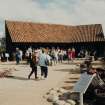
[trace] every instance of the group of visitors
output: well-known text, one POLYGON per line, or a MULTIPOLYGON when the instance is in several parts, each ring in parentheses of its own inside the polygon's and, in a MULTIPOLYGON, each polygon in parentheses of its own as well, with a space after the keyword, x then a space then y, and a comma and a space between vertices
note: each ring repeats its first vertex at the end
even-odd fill
MULTIPOLYGON (((47 53, 51 58, 51 62, 50 62, 52 66, 52 64, 63 63, 63 61, 68 60, 68 64, 70 60, 71 61, 72 61, 76 58, 88 58, 90 56, 94 56, 95 59, 97 55, 96 56, 97 52, 95 50, 91 51, 83 49, 80 49, 80 51, 77 51, 74 47, 66 49, 61 48, 57 47, 58 48, 53 47, 51 48, 46 48, 47 52, 47 53)), ((17 64, 19 64, 22 59, 27 59, 27 64, 29 64, 32 51, 34 50, 32 49, 34 48, 30 47, 25 51, 22 51, 22 49, 16 48, 16 51, 11 54, 8 53, 9 55, 8 59, 14 60, 15 57, 16 63, 17 64)), ((5 53, 1 53, 1 60, 2 62, 4 58, 5 62, 7 57, 4 55, 6 55, 5 53)), ((36 50, 41 50, 41 48, 39 48, 36 50)))
POLYGON ((72 49, 68 49, 68 61, 71 61, 69 60, 73 61, 75 59, 76 55, 75 49, 73 47, 72 49))
MULTIPOLYGON (((69 61, 67 62, 72 61, 76 58, 88 58, 90 56, 94 56, 95 59, 96 57, 96 51, 81 50, 79 52, 75 50, 77 49, 73 48, 63 49, 58 47, 56 48, 52 47, 51 49, 49 48, 45 48, 47 52, 47 53, 50 57, 51 62, 50 60, 51 66, 52 64, 63 63, 63 61, 67 60, 69 61)), ((31 55, 33 49, 31 47, 27 49, 25 53, 25 58, 27 59, 27 63, 29 63, 31 55)), ((37 48, 39 49, 35 49, 38 51, 39 51, 43 48, 37 48)), ((19 54, 20 52, 22 50, 19 50, 19 54)))
POLYGON ((88 58, 90 56, 94 56, 94 59, 96 59, 97 55, 96 51, 92 49, 91 51, 83 49, 81 49, 78 54, 78 57, 81 58, 88 58))
POLYGON ((41 70, 41 77, 42 79, 47 78, 48 74, 48 68, 49 60, 49 56, 46 51, 47 50, 43 49, 42 50, 41 49, 39 53, 38 50, 34 50, 31 55, 30 60, 30 66, 32 70, 31 71, 29 75, 28 74, 28 78, 29 80, 31 76, 34 72, 35 76, 35 79, 38 79, 37 72, 37 66, 40 66, 41 70))
POLYGON ((51 49, 47 49, 47 52, 50 57, 51 57, 51 61, 53 64, 62 63, 64 62, 62 61, 69 60, 74 60, 76 56, 76 54, 74 53, 76 53, 74 48, 73 47, 70 51, 70 49, 66 49, 65 51, 65 49, 55 48, 54 47, 51 49))

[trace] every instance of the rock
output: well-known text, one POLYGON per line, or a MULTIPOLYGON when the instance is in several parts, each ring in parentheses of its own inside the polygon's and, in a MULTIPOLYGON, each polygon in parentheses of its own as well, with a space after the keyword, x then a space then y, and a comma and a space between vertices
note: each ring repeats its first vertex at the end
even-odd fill
POLYGON ((58 92, 63 93, 67 92, 65 89, 61 88, 59 88, 58 92))
POLYGON ((57 94, 57 91, 53 90, 50 90, 49 93, 51 95, 57 94))
POLYGON ((57 101, 52 104, 54 105, 65 105, 67 103, 65 101, 57 100, 57 101))
POLYGON ((69 99, 75 100, 79 100, 79 94, 74 92, 71 92, 69 99))
POLYGON ((49 95, 44 95, 43 98, 48 99, 49 95))
POLYGON ((60 99, 59 98, 57 95, 50 95, 47 99, 48 102, 55 102, 60 99))
POLYGON ((65 103, 65 105, 72 105, 69 103, 65 103))
POLYGON ((58 91, 60 89, 56 87, 57 88, 53 88, 53 90, 58 91))
POLYGON ((65 92, 67 93, 64 93, 61 95, 59 97, 60 100, 65 100, 69 99, 70 95, 70 92, 65 92))
POLYGON ((73 100, 69 99, 68 101, 67 99, 67 103, 68 103, 72 105, 76 105, 76 102, 73 100))
POLYGON ((51 88, 50 91, 55 89, 53 88, 51 88))
POLYGON ((0 72, 0 77, 5 77, 11 75, 11 71, 9 70, 3 70, 1 71, 0 72))
POLYGON ((47 92, 46 95, 49 95, 49 92, 47 92))

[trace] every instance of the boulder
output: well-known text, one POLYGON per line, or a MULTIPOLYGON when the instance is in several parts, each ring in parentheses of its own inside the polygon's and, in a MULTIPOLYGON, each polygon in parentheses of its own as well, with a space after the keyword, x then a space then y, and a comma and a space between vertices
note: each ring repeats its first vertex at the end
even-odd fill
POLYGON ((65 105, 66 103, 66 102, 61 100, 57 100, 57 101, 52 104, 55 105, 65 105))
POLYGON ((50 95, 54 95, 57 94, 57 91, 53 90, 50 90, 49 93, 50 95))
POLYGON ((55 88, 53 88, 53 90, 58 91, 60 89, 57 87, 55 88))
POLYGON ((69 103, 65 103, 65 105, 72 105, 69 103))
POLYGON ((0 73, 0 77, 4 77, 12 75, 11 72, 11 70, 1 70, 0 73))
POLYGON ((43 98, 48 99, 49 95, 44 95, 43 98))
POLYGON ((64 93, 61 95, 59 97, 60 100, 66 100, 70 98, 70 92, 65 92, 67 93, 64 93))
POLYGON ((73 92, 71 92, 69 99, 75 100, 79 100, 79 93, 73 92))
POLYGON ((68 103, 72 105, 76 105, 76 102, 73 100, 69 99, 68 101, 67 99, 67 103, 68 103))
POLYGON ((62 88, 59 88, 58 92, 63 93, 67 92, 68 91, 62 88))
POLYGON ((48 102, 55 102, 59 100, 59 97, 56 95, 49 95, 47 99, 48 102))

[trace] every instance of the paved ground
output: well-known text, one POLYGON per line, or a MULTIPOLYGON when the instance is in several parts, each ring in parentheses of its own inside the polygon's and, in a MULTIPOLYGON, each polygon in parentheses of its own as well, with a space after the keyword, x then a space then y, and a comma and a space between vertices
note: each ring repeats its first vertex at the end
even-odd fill
MULTIPOLYGON (((34 76, 32 76, 31 80, 28 80, 27 77, 30 71, 30 69, 29 65, 22 64, 18 65, 15 65, 15 63, 7 63, 3 64, 0 64, 0 69, 10 68, 14 69, 12 71, 12 75, 15 77, 1 78, 0 79, 0 105, 52 105, 46 101, 43 97, 44 94, 50 89, 54 87, 60 87, 64 85, 66 86, 66 82, 64 83, 65 80, 69 81, 65 78, 67 78, 69 79, 77 76, 79 75, 72 74, 70 75, 69 71, 73 68, 75 68, 75 65, 65 64, 59 64, 55 66, 49 67, 49 74, 47 79, 45 80, 40 80, 38 81, 34 80, 34 76), (68 78, 69 77, 71 78, 68 78)), ((38 68, 38 74, 40 78, 40 68, 38 68)))

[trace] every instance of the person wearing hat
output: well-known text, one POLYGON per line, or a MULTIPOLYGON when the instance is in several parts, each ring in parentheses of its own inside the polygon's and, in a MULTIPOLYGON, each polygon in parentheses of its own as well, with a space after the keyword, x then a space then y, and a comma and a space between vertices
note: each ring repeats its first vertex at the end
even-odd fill
MULTIPOLYGON (((96 99, 95 105, 105 105, 105 69, 102 67, 97 67, 93 66, 94 68, 95 70, 96 68, 96 75, 93 79, 91 84, 94 90, 93 89, 96 99)), ((93 69, 93 71, 94 71, 94 70, 93 69)))
POLYGON ((104 69, 101 67, 99 67, 95 65, 90 65, 90 67, 87 72, 88 75, 94 75, 94 76, 85 94, 84 95, 84 100, 90 100, 92 103, 92 105, 105 105, 105 81, 104 83, 105 73, 105 69, 104 69), (101 102, 104 103, 104 104, 101 104, 101 102), (100 98, 101 101, 99 101, 100 98), (103 79, 102 77, 103 74, 103 79))
POLYGON ((83 62, 80 66, 80 72, 82 73, 87 72, 90 67, 91 63, 91 61, 87 60, 85 60, 84 63, 83 62))
POLYGON ((95 74, 96 74, 91 83, 91 84, 94 89, 98 89, 103 90, 105 91, 105 69, 104 69, 101 67, 97 67, 93 65, 92 65, 88 72, 88 74, 92 75, 95 74))
POLYGON ((87 72, 89 74, 93 74, 97 73, 96 67, 95 67, 91 65, 90 66, 87 72))

